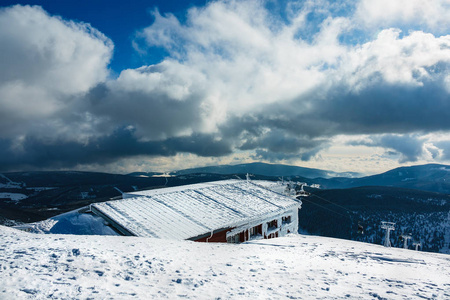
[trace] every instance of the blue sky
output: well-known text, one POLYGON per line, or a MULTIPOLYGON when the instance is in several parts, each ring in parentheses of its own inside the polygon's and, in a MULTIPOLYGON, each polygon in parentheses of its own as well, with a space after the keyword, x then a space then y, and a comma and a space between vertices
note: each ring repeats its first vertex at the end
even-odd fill
POLYGON ((1 6, 9 6, 18 4, 25 5, 35 5, 42 6, 50 15, 58 15, 65 19, 88 23, 106 35, 114 42, 115 48, 114 54, 109 66, 114 72, 119 73, 123 69, 140 67, 144 64, 150 64, 159 62, 166 54, 162 51, 156 51, 150 55, 146 56, 138 55, 133 48, 132 43, 136 31, 150 25, 153 22, 152 11, 157 8, 162 14, 167 13, 172 13, 182 19, 184 17, 186 10, 196 5, 203 5, 207 2, 204 0, 182 1, 156 1, 152 0, 116 1, 97 0, 63 1, 54 0, 40 1, 15 1, 5 0, 0 2, 1 6))
POLYGON ((207 165, 244 163, 256 161, 290 164, 340 171, 352 171, 372 174, 403 165, 450 162, 450 5, 448 1, 389 0, 331 1, 238 1, 224 0, 220 1, 126 1, 2 1, 0 12, 0 131, 0 171, 74 169, 125 173, 135 171, 164 171, 207 165))

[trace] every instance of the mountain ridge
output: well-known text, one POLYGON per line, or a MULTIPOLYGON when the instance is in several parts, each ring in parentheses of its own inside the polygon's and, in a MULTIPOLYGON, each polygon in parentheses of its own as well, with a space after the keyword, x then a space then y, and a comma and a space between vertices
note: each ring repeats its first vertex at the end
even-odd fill
MULTIPOLYGON (((197 173, 209 173, 226 175, 224 174, 244 174, 248 173, 266 176, 298 176, 310 178, 316 178, 321 177, 325 178, 336 177, 354 177, 362 175, 356 172, 338 172, 327 170, 280 164, 271 164, 259 162, 253 162, 255 163, 250 163, 231 165, 208 166, 185 169, 169 172, 170 175, 183 175, 197 173)), ((146 173, 135 172, 128 175, 134 175, 144 174, 146 173)), ((148 174, 150 175, 155 173, 149 172, 148 174)))
MULTIPOLYGON (((414 189, 447 194, 450 194, 450 166, 442 164, 428 164, 400 167, 379 174, 357 177, 362 174, 354 172, 340 172, 277 164, 255 163, 248 164, 228 165, 212 166, 180 170, 168 173, 165 175, 176 176, 180 176, 190 174, 212 174, 229 175, 246 174, 268 176, 277 178, 282 177, 287 180, 301 181, 310 184, 320 184, 322 188, 328 189, 351 188, 361 186, 392 186, 402 188, 414 189)), ((155 173, 136 172, 127 175, 134 176, 151 176, 155 173)))
POLYGON ((357 178, 342 178, 316 179, 317 183, 321 184, 325 188, 329 189, 340 188, 351 188, 361 186, 389 186, 421 190, 441 193, 450 194, 450 166, 441 164, 425 164, 423 165, 419 165, 403 167, 399 167, 379 174, 357 178))

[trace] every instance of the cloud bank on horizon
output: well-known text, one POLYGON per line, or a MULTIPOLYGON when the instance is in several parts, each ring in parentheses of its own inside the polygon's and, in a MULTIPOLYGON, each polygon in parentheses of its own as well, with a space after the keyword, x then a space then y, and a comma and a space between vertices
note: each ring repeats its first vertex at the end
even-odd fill
POLYGON ((139 170, 172 170, 211 163, 259 161, 292 163, 338 170, 369 172, 382 168, 381 160, 387 165, 420 162, 450 162, 450 1, 424 1, 413 0, 381 1, 225 1, 211 1, 204 6, 190 8, 182 18, 153 9, 148 26, 130 34, 135 49, 143 57, 161 49, 167 54, 163 60, 135 69, 125 69, 113 77, 109 65, 114 54, 114 42, 89 24, 50 15, 42 7, 18 5, 0 8, 0 170, 67 169, 71 168, 125 172, 139 170))

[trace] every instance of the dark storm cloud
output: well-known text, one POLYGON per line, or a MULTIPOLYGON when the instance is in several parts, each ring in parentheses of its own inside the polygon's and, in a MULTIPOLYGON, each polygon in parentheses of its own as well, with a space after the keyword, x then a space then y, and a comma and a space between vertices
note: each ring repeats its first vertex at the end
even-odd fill
MULTIPOLYGON (((280 130, 275 129, 261 137, 256 139, 249 144, 245 144, 240 148, 245 149, 265 149, 271 152, 276 153, 284 153, 288 156, 292 154, 301 154, 312 151, 313 149, 324 148, 326 144, 323 140, 316 140, 304 137, 300 137, 284 132, 280 130)), ((312 157, 308 155, 304 157, 312 157)))
POLYGON ((99 85, 90 91, 88 95, 88 106, 86 109, 112 126, 120 125, 125 126, 131 125, 137 128, 137 134, 146 138, 155 139, 159 139, 176 135, 183 131, 189 130, 193 131, 199 127, 202 120, 200 115, 201 111, 199 107, 203 96, 195 93, 193 93, 186 99, 182 101, 174 99, 165 92, 161 91, 150 92, 140 91, 126 91, 108 88, 104 85, 99 85))
MULTIPOLYGON (((423 146, 425 141, 417 133, 423 134, 440 130, 450 130, 450 98, 442 79, 449 67, 441 64, 433 70, 437 75, 421 85, 401 84, 389 84, 378 76, 373 77, 363 90, 356 91, 344 86, 336 86, 325 93, 321 92, 311 93, 306 101, 304 96, 287 104, 269 105, 265 111, 233 119, 221 128, 222 134, 230 139, 237 136, 242 143, 238 148, 242 150, 258 150, 256 157, 272 161, 292 158, 292 153, 303 160, 307 160, 314 156, 321 150, 329 146, 329 138, 342 134, 354 135, 358 134, 375 135, 373 142, 369 145, 395 150, 400 156, 400 162, 415 162, 424 154, 423 146), (265 129, 270 129, 268 133, 265 129)), ((433 155, 433 148, 428 151, 433 155)))
POLYGON ((342 93, 339 88, 333 89, 328 98, 317 101, 314 115, 320 119, 327 120, 334 124, 336 133, 348 134, 404 133, 420 131, 427 132, 450 129, 450 107, 449 94, 441 80, 426 82, 421 86, 415 86, 399 84, 390 84, 378 79, 374 84, 361 91, 342 93))
POLYGON ((385 152, 390 155, 400 155, 400 163, 410 162, 414 162, 418 160, 424 153, 424 142, 426 141, 415 134, 409 135, 389 135, 384 135, 371 137, 370 141, 351 142, 350 145, 362 145, 372 147, 380 147, 391 150, 385 152))
POLYGON ((252 158, 256 160, 263 160, 268 161, 272 163, 281 161, 283 160, 296 159, 300 158, 298 154, 291 154, 276 152, 269 151, 258 149, 256 149, 254 155, 252 155, 252 158))
POLYGON ((174 137, 166 140, 158 141, 139 141, 134 134, 134 130, 122 128, 109 135, 90 140, 88 144, 59 140, 48 142, 30 137, 23 142, 20 149, 14 149, 12 141, 4 139, 0 140, 0 169, 5 171, 12 170, 17 170, 23 168, 41 169, 58 168, 71 168, 81 164, 106 164, 122 158, 137 156, 141 155, 150 156, 172 156, 179 152, 187 152, 196 154, 200 156, 219 156, 229 154, 231 151, 230 146, 224 141, 217 140, 211 135, 194 134, 190 136, 182 137, 174 137))
POLYGON ((277 111, 272 117, 269 112, 265 115, 257 115, 245 116, 241 118, 236 117, 221 128, 221 133, 229 140, 239 141, 234 146, 240 150, 255 150, 254 158, 268 160, 272 162, 279 160, 294 159, 309 160, 321 150, 329 146, 329 144, 326 139, 318 138, 315 139, 308 136, 308 131, 297 128, 298 123, 290 119, 283 119, 280 115, 281 111, 277 111))
POLYGON ((384 148, 388 148, 393 149, 401 154, 400 163, 407 162, 413 162, 418 160, 423 153, 423 140, 418 139, 416 136, 400 136, 386 135, 381 138, 380 142, 380 146, 384 148))
MULTIPOLYGON (((244 142, 239 148, 244 150, 255 149, 265 149, 265 153, 259 152, 259 157, 269 159, 268 153, 272 152, 276 154, 271 160, 283 157, 282 153, 286 153, 287 158, 293 153, 305 153, 301 159, 306 160, 311 157, 305 154, 311 150, 314 156, 319 150, 327 147, 329 137, 341 134, 385 134, 382 138, 378 138, 371 145, 396 150, 401 156, 401 162, 408 162, 417 161, 423 153, 423 140, 417 135, 409 133, 419 132, 423 133, 450 129, 450 105, 449 96, 441 80, 442 74, 434 81, 427 81, 421 86, 416 86, 401 84, 388 84, 381 79, 373 79, 371 85, 360 91, 356 92, 343 87, 337 87, 332 89, 324 96, 315 99, 313 94, 308 100, 310 104, 305 111, 304 99, 295 100, 287 105, 276 105, 261 113, 233 120, 228 127, 223 127, 222 133, 240 136, 244 142), (263 134, 262 128, 271 128, 270 133, 263 134), (395 134, 407 134, 400 136, 395 134)), ((445 69, 441 66, 440 72, 445 69)))
POLYGON ((443 68, 441 64, 438 77, 425 81, 420 85, 404 84, 400 83, 392 84, 376 76, 367 80, 366 86, 362 89, 355 91, 343 83, 334 85, 325 92, 319 90, 302 96, 288 103, 279 103, 267 106, 265 110, 237 118, 233 118, 226 124, 221 127, 221 132, 226 136, 238 136, 245 131, 244 137, 249 137, 241 147, 245 149, 254 149, 256 144, 268 146, 273 142, 273 147, 292 147, 303 146, 307 149, 317 145, 308 145, 308 141, 313 144, 324 141, 333 136, 343 134, 408 134, 418 132, 425 133, 443 130, 450 130, 450 96, 442 79, 447 73, 448 67, 443 68), (260 137, 263 133, 263 128, 271 128, 271 135, 256 139, 253 137, 260 137), (285 146, 280 146, 277 140, 283 138, 285 146), (290 140, 285 137, 292 136, 297 137, 290 140), (298 137, 304 138, 299 142, 298 137))
MULTIPOLYGON (((340 86, 336 85, 328 90, 326 94, 322 92, 311 93, 306 100, 304 96, 285 105, 281 104, 270 106, 263 112, 258 114, 252 114, 252 118, 243 118, 239 120, 233 120, 232 125, 223 130, 226 133, 230 132, 234 134, 241 128, 258 135, 260 128, 268 127, 274 129, 272 132, 277 132, 277 138, 287 134, 306 138, 303 143, 308 149, 307 139, 313 143, 324 142, 330 137, 342 134, 410 134, 418 132, 424 134, 441 130, 450 130, 450 96, 441 78, 447 73, 442 71, 438 78, 424 82, 423 85, 398 84, 389 84, 380 78, 374 79, 368 86, 358 91, 354 91, 344 85, 340 86)), ((412 134, 408 139, 419 141, 412 134)), ((270 140, 276 143, 276 138, 265 140, 268 144, 270 140)), ((405 153, 407 158, 413 158, 405 151, 399 151, 405 153)), ((387 138, 384 143, 388 144, 387 138)))
MULTIPOLYGON (((71 141, 67 141, 57 140, 48 142, 31 137, 26 138, 22 145, 21 149, 9 150, 5 151, 7 155, 2 157, 0 161, 0 168, 8 170, 18 165, 37 168, 50 168, 73 167, 79 164, 86 164, 93 163, 104 164, 127 155, 137 155, 141 154, 156 155, 170 154, 169 150, 164 148, 163 145, 155 143, 139 143, 133 136, 131 131, 123 129, 115 132, 112 135, 90 140, 88 144, 84 144, 71 141)), ((11 146, 11 142, 3 140, 3 144, 7 150, 11 146)))
POLYGON ((255 154, 250 157, 256 160, 265 160, 273 163, 278 162, 284 160, 297 160, 299 159, 303 161, 308 161, 317 155, 324 147, 318 147, 308 151, 297 153, 276 152, 268 150, 263 150, 258 148, 255 150, 255 154))
POLYGON ((253 158, 274 162, 278 160, 294 159, 309 160, 322 150, 330 146, 329 137, 340 134, 386 134, 381 137, 376 137, 370 145, 394 150, 401 155, 400 162, 415 162, 423 153, 423 141, 416 135, 390 135, 385 133, 408 133, 420 130, 424 132, 450 128, 450 102, 442 85, 435 82, 428 82, 423 86, 388 85, 379 79, 373 85, 357 93, 343 88, 334 88, 321 98, 314 98, 314 94, 310 95, 308 109, 304 109, 305 101, 303 97, 286 104, 269 105, 265 110, 231 118, 219 127, 219 131, 212 135, 196 133, 195 129, 201 120, 200 108, 204 95, 200 94, 189 95, 188 99, 184 101, 175 100, 163 93, 148 93, 141 91, 126 92, 113 90, 102 83, 91 90, 87 95, 88 110, 96 116, 106 120, 103 125, 106 137, 89 142, 89 146, 78 147, 82 151, 93 154, 92 159, 78 159, 84 163, 96 162, 101 163, 111 162, 116 159, 138 155, 174 155, 178 152, 193 153, 202 156, 221 156, 232 153, 233 149, 257 151, 253 158), (109 136, 107 131, 119 125, 124 126, 132 125, 134 129, 132 136, 118 133, 109 136), (186 128, 191 128, 195 132, 181 137, 172 136, 186 128), (157 142, 138 142, 138 138, 143 136, 158 140, 157 142), (103 145, 103 157, 94 155, 100 151, 95 144, 103 145))
POLYGON ((206 134, 191 134, 193 135, 167 139, 163 143, 167 148, 172 149, 178 152, 192 153, 203 157, 220 156, 226 155, 232 153, 232 149, 230 143, 224 140, 219 140, 214 137, 214 135, 206 134))

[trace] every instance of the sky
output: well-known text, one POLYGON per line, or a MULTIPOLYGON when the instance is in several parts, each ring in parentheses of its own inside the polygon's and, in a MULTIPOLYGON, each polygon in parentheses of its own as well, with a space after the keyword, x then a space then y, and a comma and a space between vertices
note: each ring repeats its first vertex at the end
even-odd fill
POLYGON ((367 174, 380 173, 399 166, 429 163, 450 164, 450 1, 387 0, 373 1, 275 1, 169 1, 18 1, 0 0, 0 171, 75 170, 127 173, 135 171, 168 171, 199 166, 244 163, 257 161, 367 174))

